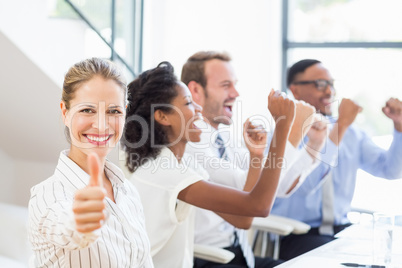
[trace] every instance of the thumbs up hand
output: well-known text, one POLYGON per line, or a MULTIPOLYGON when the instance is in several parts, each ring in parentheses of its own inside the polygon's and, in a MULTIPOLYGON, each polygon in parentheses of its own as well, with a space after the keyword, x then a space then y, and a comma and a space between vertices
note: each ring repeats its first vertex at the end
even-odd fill
POLYGON ((83 233, 91 232, 100 228, 103 224, 106 217, 104 210, 105 206, 104 199, 106 195, 103 187, 99 157, 94 153, 93 153, 88 156, 88 163, 90 179, 88 186, 76 192, 73 207, 74 217, 76 225, 76 230, 83 233))

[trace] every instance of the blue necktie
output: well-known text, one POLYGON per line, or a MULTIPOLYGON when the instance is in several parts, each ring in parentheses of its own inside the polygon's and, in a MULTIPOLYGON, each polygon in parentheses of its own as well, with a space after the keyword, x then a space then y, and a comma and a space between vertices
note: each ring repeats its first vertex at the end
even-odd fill
POLYGON ((217 144, 219 153, 219 157, 224 159, 228 161, 226 151, 222 137, 221 137, 219 133, 216 138, 216 139, 215 143, 217 144))

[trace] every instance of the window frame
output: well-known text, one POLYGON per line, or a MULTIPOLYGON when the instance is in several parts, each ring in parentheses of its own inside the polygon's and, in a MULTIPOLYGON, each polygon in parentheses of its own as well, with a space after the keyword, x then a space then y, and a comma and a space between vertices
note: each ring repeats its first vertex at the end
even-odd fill
POLYGON ((297 42, 289 41, 289 35, 288 37, 289 29, 289 0, 283 0, 282 5, 282 70, 282 90, 286 92, 287 90, 286 80, 287 68, 289 67, 288 58, 289 50, 297 48, 385 48, 389 48, 402 49, 402 42, 297 42))

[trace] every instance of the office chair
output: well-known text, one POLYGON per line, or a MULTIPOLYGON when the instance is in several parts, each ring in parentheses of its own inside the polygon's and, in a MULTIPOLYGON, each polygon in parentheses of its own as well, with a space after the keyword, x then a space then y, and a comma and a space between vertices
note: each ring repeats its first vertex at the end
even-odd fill
MULTIPOLYGON (((249 231, 250 241, 254 251, 256 251, 258 237, 261 237, 260 254, 261 258, 266 256, 269 236, 271 238, 273 245, 273 252, 272 256, 275 260, 279 258, 280 239, 281 236, 289 235, 290 233, 297 234, 304 234, 310 230, 310 226, 302 222, 288 218, 274 215, 271 215, 265 218, 256 217, 253 221, 252 226, 249 231)), ((218 247, 195 244, 194 247, 194 257, 223 264, 230 262, 234 257, 233 253, 227 250, 218 247)))
POLYGON ((198 244, 194 244, 194 257, 218 263, 225 264, 229 262, 235 257, 234 253, 224 249, 212 246, 202 245, 198 244))
POLYGON ((258 217, 254 218, 251 229, 253 234, 252 243, 254 251, 258 251, 259 246, 260 250, 259 257, 265 257, 267 252, 268 242, 272 244, 271 254, 269 254, 272 258, 277 259, 279 258, 280 244, 280 237, 285 236, 291 234, 303 234, 308 232, 311 228, 309 225, 297 220, 275 215, 269 215, 268 217, 262 218, 258 217), (260 246, 258 243, 258 237, 261 237, 260 246))

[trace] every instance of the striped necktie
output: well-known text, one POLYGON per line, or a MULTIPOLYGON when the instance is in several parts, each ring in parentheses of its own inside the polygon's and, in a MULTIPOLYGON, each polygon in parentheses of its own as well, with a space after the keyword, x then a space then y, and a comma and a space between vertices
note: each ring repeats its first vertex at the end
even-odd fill
POLYGON ((227 153, 226 155, 226 150, 222 137, 218 134, 215 141, 216 144, 219 152, 219 157, 224 159, 227 160, 228 160, 227 153))
MULTIPOLYGON (((248 242, 248 238, 247 233, 245 230, 235 228, 234 234, 235 238, 235 240, 234 244, 238 243, 242 251, 244 257, 249 268, 254 268, 255 266, 255 262, 254 255, 250 246, 248 242)), ((228 160, 228 158, 222 137, 218 134, 215 143, 217 144, 219 153, 219 157, 228 160)))

